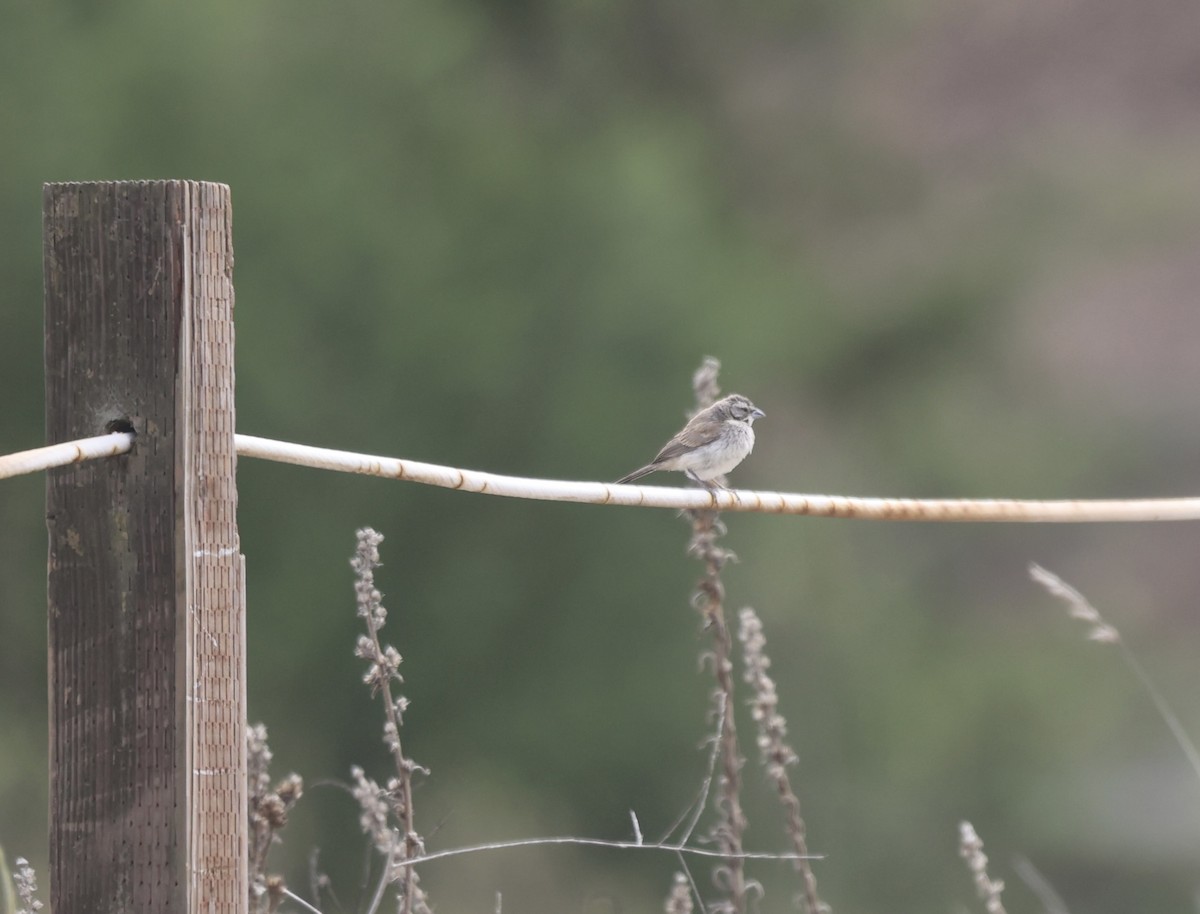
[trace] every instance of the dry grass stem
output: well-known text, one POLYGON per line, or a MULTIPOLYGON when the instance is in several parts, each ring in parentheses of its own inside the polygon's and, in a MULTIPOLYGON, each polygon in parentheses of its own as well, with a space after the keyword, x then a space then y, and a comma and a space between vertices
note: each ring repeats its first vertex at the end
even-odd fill
POLYGON ((323 894, 328 893, 335 906, 340 908, 341 906, 333 889, 332 882, 328 875, 320 869, 320 850, 319 846, 313 846, 310 850, 308 861, 309 890, 311 896, 316 902, 320 902, 323 894))
POLYGON ((287 899, 297 904, 310 914, 324 914, 321 910, 317 908, 301 897, 296 895, 289 890, 285 889, 283 893, 287 899))
MULTIPOLYGON (((381 696, 385 714, 382 740, 393 758, 396 774, 383 789, 358 767, 351 769, 354 782, 352 792, 360 805, 360 824, 386 862, 380 886, 398 882, 399 914, 427 914, 430 910, 415 869, 406 863, 424 854, 424 844, 415 827, 412 794, 413 774, 418 771, 429 773, 404 755, 400 735, 403 713, 407 706, 407 699, 391 690, 403 681, 398 669, 403 659, 393 646, 381 644, 379 633, 387 618, 380 591, 375 587, 374 572, 380 564, 379 546, 384 536, 368 527, 357 531, 357 550, 350 563, 356 574, 355 590, 358 616, 364 620, 368 633, 359 636, 354 654, 370 663, 363 680, 374 696, 381 696), (399 827, 390 825, 393 816, 399 827)), ((378 890, 370 911, 376 910, 382 894, 378 890)))
POLYGON ((1046 914, 1070 914, 1069 909, 1054 887, 1029 859, 1023 856, 1018 855, 1013 858, 1013 869, 1022 881, 1038 899, 1046 914))
POLYGON ((707 737, 702 744, 709 746, 709 757, 705 777, 692 802, 681 813, 668 829, 660 842, 664 842, 687 820, 678 842, 685 845, 691 838, 707 804, 720 752, 720 742, 719 735, 724 728, 722 719, 726 711, 723 702, 718 710, 718 720, 715 732, 707 737))
POLYGON ((1081 593, 1054 574, 1034 563, 1030 563, 1029 572, 1032 579, 1043 586, 1049 593, 1063 601, 1067 606, 1071 617, 1086 622, 1091 626, 1088 635, 1088 639, 1104 643, 1119 643, 1121 639, 1118 630, 1104 621, 1100 614, 1081 593))
POLYGON ((988 858, 983 851, 983 843, 970 822, 964 820, 960 825, 960 855, 965 861, 974 881, 978 895, 984 902, 987 914, 1007 914, 1000 898, 1005 883, 990 879, 987 870, 988 858))
POLYGON ((1161 718, 1169 729, 1188 761, 1199 783, 1200 781, 1200 752, 1186 731, 1181 722, 1140 662, 1122 639, 1118 630, 1103 619, 1100 614, 1081 593, 1054 574, 1032 562, 1028 570, 1032 579, 1042 585, 1047 591, 1067 604, 1070 616, 1090 624, 1088 640, 1117 645, 1123 659, 1149 696, 1161 718))
POLYGON ((744 678, 753 690, 752 715, 758 730, 757 742, 767 775, 776 788, 786 816, 786 831, 798 856, 794 865, 804 881, 803 897, 808 914, 821 914, 830 909, 819 900, 815 875, 808 859, 805 822, 802 817, 800 801, 790 783, 787 768, 798 763, 798 758, 785 739, 787 732, 786 719, 777 711, 778 699, 775 683, 769 675, 770 660, 765 651, 766 641, 761 622, 752 608, 747 607, 740 610, 738 637, 742 644, 745 665, 744 678))

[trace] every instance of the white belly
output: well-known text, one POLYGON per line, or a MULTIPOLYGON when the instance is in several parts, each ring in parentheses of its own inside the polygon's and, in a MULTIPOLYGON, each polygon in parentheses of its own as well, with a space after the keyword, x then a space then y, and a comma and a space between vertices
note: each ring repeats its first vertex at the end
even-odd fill
POLYGON ((755 439, 754 433, 750 425, 739 422, 728 422, 721 437, 709 444, 695 450, 676 461, 679 470, 689 470, 699 479, 707 481, 731 471, 743 461, 752 451, 755 439))

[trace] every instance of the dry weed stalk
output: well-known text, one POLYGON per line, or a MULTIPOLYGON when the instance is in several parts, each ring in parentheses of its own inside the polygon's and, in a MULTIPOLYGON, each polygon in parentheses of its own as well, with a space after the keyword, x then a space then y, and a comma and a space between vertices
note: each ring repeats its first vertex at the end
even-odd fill
POLYGON ((352 769, 354 784, 352 792, 361 807, 360 824, 385 860, 383 877, 370 910, 376 911, 386 884, 398 884, 398 914, 429 914, 430 910, 415 868, 405 862, 424 854, 424 842, 415 829, 412 796, 412 780, 415 772, 429 773, 403 754, 400 736, 403 712, 407 707, 407 698, 398 694, 393 697, 392 684, 403 682, 399 669, 402 658, 393 646, 380 643, 379 631, 386 622, 387 611, 382 604, 382 594, 375 588, 374 571, 380 564, 379 545, 385 537, 372 529, 364 528, 357 532, 357 549, 351 564, 356 576, 355 589, 358 616, 366 622, 367 634, 359 636, 354 654, 370 663, 362 681, 370 687, 373 697, 380 694, 385 710, 383 741, 393 758, 397 774, 382 788, 357 767, 352 769), (390 825, 393 816, 399 827, 390 825))
POLYGON ((664 906, 665 914, 692 914, 694 909, 692 897, 691 883, 686 874, 682 872, 675 872, 673 879, 672 887, 664 906))
POLYGON ((987 871, 988 858, 983 851, 983 843, 970 822, 964 820, 960 825, 960 853, 972 875, 980 899, 984 901, 988 914, 1007 914, 1000 898, 1005 884, 1001 881, 991 879, 987 871))
MULTIPOLYGON (((714 803, 718 816, 712 831, 713 840, 726 859, 714 873, 714 881, 727 897, 713 910, 741 914, 746 910, 747 881, 745 874, 742 839, 747 823, 741 804, 741 771, 744 761, 739 749, 733 712, 734 686, 732 658, 733 646, 724 611, 724 589, 720 574, 725 564, 737 556, 717 543, 726 530, 717 511, 685 511, 692 524, 692 533, 687 552, 704 563, 705 571, 693 594, 692 605, 701 613, 705 630, 711 633, 713 647, 702 659, 711 661, 716 682, 713 694, 714 717, 719 721, 719 769, 714 803)), ((698 411, 710 406, 720 395, 717 379, 720 363, 709 356, 695 373, 693 383, 698 411)), ((725 479, 719 478, 715 482, 722 486, 725 479)))
POLYGON ((798 857, 793 863, 803 879, 805 905, 809 914, 822 914, 830 909, 819 900, 816 878, 808 858, 805 824, 801 814, 800 800, 792 788, 786 767, 798 764, 798 757, 785 739, 787 732, 786 719, 777 711, 778 697, 775 684, 768 672, 770 660, 765 651, 766 641, 761 622, 751 607, 740 609, 738 637, 743 646, 744 678, 753 690, 752 715, 758 730, 757 743, 767 775, 776 788, 786 816, 786 830, 798 857))
POLYGON ((285 898, 286 884, 281 876, 266 873, 267 857, 272 845, 279 842, 278 831, 286 825, 289 812, 303 794, 303 780, 293 772, 270 789, 269 767, 272 757, 267 738, 267 728, 261 723, 247 727, 248 806, 249 910, 255 914, 273 914, 285 898))
POLYGON ((22 906, 16 910, 14 914, 35 914, 44 907, 43 903, 36 898, 37 888, 35 871, 25 858, 17 857, 14 862, 17 871, 12 876, 17 894, 21 900, 22 906))

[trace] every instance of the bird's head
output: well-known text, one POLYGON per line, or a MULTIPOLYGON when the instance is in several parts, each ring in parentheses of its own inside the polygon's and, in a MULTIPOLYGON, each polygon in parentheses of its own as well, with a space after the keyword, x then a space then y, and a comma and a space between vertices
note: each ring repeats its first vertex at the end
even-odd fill
POLYGON ((752 425, 754 420, 765 417, 765 413, 744 396, 737 394, 731 394, 714 404, 711 408, 715 415, 722 420, 732 420, 752 425))

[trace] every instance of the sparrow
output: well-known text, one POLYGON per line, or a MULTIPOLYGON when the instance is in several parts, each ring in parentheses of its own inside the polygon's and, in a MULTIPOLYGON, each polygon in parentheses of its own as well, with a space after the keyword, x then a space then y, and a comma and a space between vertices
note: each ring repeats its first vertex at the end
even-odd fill
POLYGON ((615 484, 626 484, 658 470, 682 471, 692 480, 712 488, 711 480, 732 470, 751 453, 755 439, 752 425, 755 419, 766 417, 765 413, 744 396, 731 394, 695 414, 688 422, 660 451, 651 463, 617 480, 615 484))

